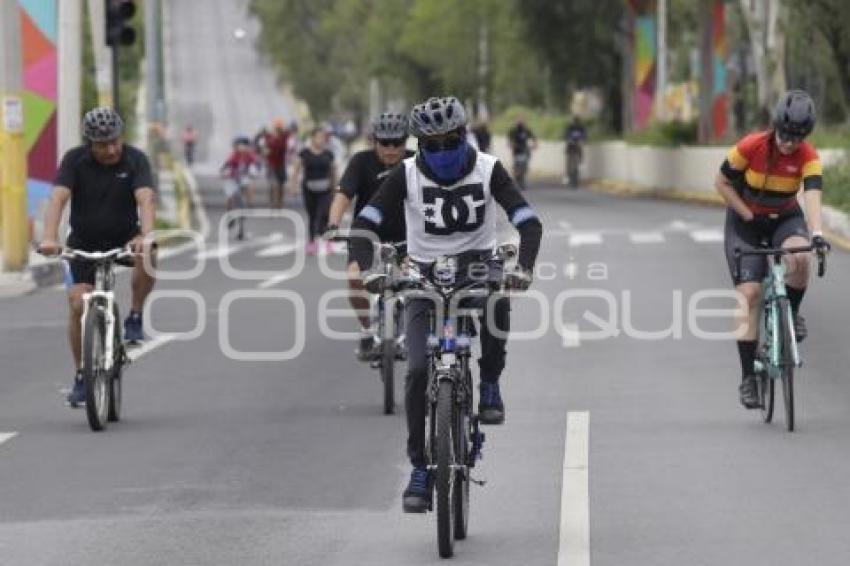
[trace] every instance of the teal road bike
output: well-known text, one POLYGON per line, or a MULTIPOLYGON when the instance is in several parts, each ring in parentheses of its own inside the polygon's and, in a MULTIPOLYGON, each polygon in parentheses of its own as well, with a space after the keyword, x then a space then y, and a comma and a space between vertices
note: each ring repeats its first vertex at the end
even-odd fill
POLYGON ((753 250, 735 250, 735 256, 739 273, 742 258, 746 256, 763 256, 769 263, 768 273, 763 282, 762 303, 759 330, 759 339, 755 366, 762 417, 765 423, 769 423, 773 420, 776 383, 780 382, 784 403, 787 431, 793 431, 795 427, 794 370, 803 366, 796 339, 792 312, 785 285, 786 267, 782 260, 784 256, 791 254, 816 252, 818 261, 818 276, 823 278, 826 268, 825 251, 810 246, 782 249, 767 248, 765 242, 761 248, 753 250))

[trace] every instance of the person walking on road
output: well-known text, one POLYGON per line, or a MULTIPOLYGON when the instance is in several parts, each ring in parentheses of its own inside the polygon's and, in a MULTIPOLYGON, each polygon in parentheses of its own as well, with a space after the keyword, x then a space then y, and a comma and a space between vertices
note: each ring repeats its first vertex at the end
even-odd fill
POLYGON ((266 164, 266 170, 270 186, 269 203, 270 208, 279 209, 283 207, 284 191, 287 181, 287 154, 289 146, 290 134, 282 119, 278 118, 273 122, 271 131, 264 130, 257 136, 262 138, 261 143, 266 164))
POLYGON ((520 116, 515 125, 509 132, 508 139, 513 158, 514 178, 520 190, 525 190, 526 186, 526 180, 530 164, 531 155, 537 146, 537 139, 534 133, 529 129, 523 116, 520 116))
POLYGON ((328 133, 324 127, 317 127, 312 130, 308 145, 299 152, 290 183, 290 193, 295 193, 295 184, 301 179, 302 193, 308 218, 308 240, 306 244, 307 255, 314 255, 320 251, 326 251, 324 244, 318 237, 323 234, 327 225, 331 201, 337 176, 334 153, 328 149, 328 133))
MULTIPOLYGON (((83 119, 84 145, 71 149, 63 156, 48 204, 44 226, 44 235, 38 250, 45 255, 58 255, 63 249, 58 234, 61 216, 66 205, 70 200, 70 233, 66 241, 69 247, 87 252, 103 251, 128 246, 137 254, 148 253, 153 266, 154 251, 144 247, 145 238, 154 230, 156 210, 156 194, 149 161, 142 151, 124 142, 122 137, 124 125, 120 116, 110 108, 103 107, 90 110, 83 119)), ((95 270, 90 262, 75 260, 65 262, 65 281, 69 304, 68 337, 76 373, 68 401, 73 407, 85 403, 85 395, 81 372, 81 320, 83 312, 83 295, 93 290, 95 270)), ((154 274, 147 271, 141 258, 136 256, 131 279, 132 300, 130 313, 124 322, 125 340, 140 341, 144 339, 142 313, 145 300, 155 284, 154 274)))

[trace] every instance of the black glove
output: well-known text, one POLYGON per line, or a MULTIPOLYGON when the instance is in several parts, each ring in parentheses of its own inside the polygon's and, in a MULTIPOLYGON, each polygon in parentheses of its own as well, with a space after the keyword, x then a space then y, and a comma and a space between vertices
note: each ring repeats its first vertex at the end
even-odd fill
POLYGON ((812 245, 815 250, 819 252, 825 253, 831 251, 831 246, 827 240, 823 236, 818 234, 812 237, 812 245))
POLYGON ((363 281, 365 289, 370 293, 375 294, 381 294, 385 290, 388 280, 386 273, 372 273, 365 276, 363 281))
POLYGON ((521 268, 517 267, 515 270, 509 271, 504 275, 504 288, 507 290, 516 290, 523 291, 528 289, 532 281, 532 273, 521 268))

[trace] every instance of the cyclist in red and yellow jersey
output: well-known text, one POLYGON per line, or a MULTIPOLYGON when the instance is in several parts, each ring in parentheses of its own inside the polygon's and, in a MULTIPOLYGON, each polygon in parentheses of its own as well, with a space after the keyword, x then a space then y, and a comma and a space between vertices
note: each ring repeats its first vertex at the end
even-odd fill
MULTIPOLYGON (((767 272, 767 261, 761 256, 744 256, 738 272, 734 255, 734 249, 748 250, 758 248, 763 240, 773 247, 800 247, 809 245, 809 233, 814 246, 827 250, 829 245, 822 235, 821 222, 822 166, 817 151, 805 138, 812 132, 815 122, 815 108, 811 97, 802 90, 791 90, 782 95, 774 111, 772 129, 747 135, 731 149, 715 181, 715 187, 728 205, 725 230, 725 253, 736 289, 745 299, 749 311, 740 315, 739 324, 746 324, 746 331, 738 342, 743 377, 740 389, 741 403, 748 408, 757 408, 759 404, 755 379, 754 362, 756 354, 761 283, 767 272), (797 199, 801 184, 804 191, 805 217, 797 199)), ((786 287, 794 316, 795 332, 798 342, 805 338, 807 331, 799 310, 809 278, 809 254, 786 255, 787 274, 786 287)))

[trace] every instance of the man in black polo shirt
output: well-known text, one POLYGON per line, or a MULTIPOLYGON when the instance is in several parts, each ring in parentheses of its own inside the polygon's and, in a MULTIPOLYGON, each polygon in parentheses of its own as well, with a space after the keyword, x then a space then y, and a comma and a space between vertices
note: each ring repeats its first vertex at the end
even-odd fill
MULTIPOLYGON (((383 181, 392 169, 405 158, 413 156, 415 152, 404 149, 408 135, 407 118, 404 114, 385 112, 372 122, 372 136, 375 144, 372 149, 361 151, 352 156, 340 181, 338 190, 334 196, 329 217, 328 232, 335 233, 352 200, 356 199, 354 215, 355 217, 377 191, 383 181)), ((362 328, 358 357, 362 360, 368 359, 371 353, 374 341, 370 326, 369 301, 364 292, 363 285, 357 269, 357 275, 349 278, 349 287, 352 291, 350 302, 358 317, 362 328)), ((382 242, 400 242, 405 240, 405 226, 403 217, 393 219, 378 235, 382 242)), ((354 262, 349 258, 349 273, 354 262)))
MULTIPOLYGON (((134 147, 124 144, 122 139, 123 121, 111 108, 96 108, 85 114, 83 127, 84 145, 69 150, 62 159, 46 214, 43 240, 38 249, 47 256, 61 253, 58 231, 63 209, 70 199, 71 204, 70 219, 71 232, 66 240, 69 247, 86 251, 103 251, 128 245, 136 252, 141 253, 145 236, 154 229, 156 198, 150 165, 144 153, 134 147)), ((68 290, 70 311, 68 335, 76 370, 74 386, 67 400, 73 407, 83 403, 85 397, 81 377, 81 320, 83 309, 82 295, 93 288, 95 273, 91 263, 72 261, 66 265, 66 286, 68 290)), ((155 281, 153 275, 145 270, 139 257, 132 273, 132 309, 125 322, 125 338, 129 341, 139 341, 143 339, 141 314, 145 299, 152 289, 155 281)))

